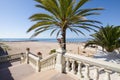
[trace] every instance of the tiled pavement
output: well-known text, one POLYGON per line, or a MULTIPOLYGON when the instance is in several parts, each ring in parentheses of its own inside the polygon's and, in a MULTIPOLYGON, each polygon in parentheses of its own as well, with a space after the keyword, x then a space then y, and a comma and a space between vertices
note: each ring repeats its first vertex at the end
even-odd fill
MULTIPOLYGON (((74 79, 68 75, 66 74, 62 74, 58 72, 55 70, 49 70, 41 72, 35 72, 35 70, 28 64, 19 64, 6 68, 4 68, 0 69, 0 80, 76 80, 74 79)), ((15 62, 14 64, 16 64, 15 62)))

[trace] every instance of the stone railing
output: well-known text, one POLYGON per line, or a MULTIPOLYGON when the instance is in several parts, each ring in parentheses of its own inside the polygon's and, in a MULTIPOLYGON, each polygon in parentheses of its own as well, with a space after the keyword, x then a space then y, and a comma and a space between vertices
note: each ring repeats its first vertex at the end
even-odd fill
POLYGON ((10 62, 14 61, 18 60, 16 61, 20 60, 21 57, 24 57, 24 53, 18 53, 20 54, 16 54, 8 55, 0 56, 0 63, 3 62, 12 61, 10 62))
POLYGON ((50 69, 54 69, 55 67, 56 62, 56 58, 57 54, 55 53, 53 54, 52 54, 45 58, 41 60, 40 59, 41 71, 42 71, 50 69))
POLYGON ((26 57, 23 58, 23 57, 21 57, 21 60, 23 64, 24 62, 31 65, 33 68, 35 68, 37 72, 44 71, 44 70, 52 69, 55 68, 55 63, 56 63, 56 54, 52 54, 47 57, 46 58, 42 59, 42 56, 40 52, 38 52, 38 55, 33 54, 31 53, 29 48, 28 47, 26 52, 26 57), (23 59, 24 59, 24 60, 23 59), (22 60, 23 60, 23 61, 22 60))
POLYGON ((29 53, 28 58, 28 62, 32 67, 36 68, 37 64, 38 61, 39 63, 39 57, 38 56, 31 53, 29 53))
POLYGON ((81 80, 120 80, 120 64, 117 64, 104 61, 98 60, 92 58, 76 55, 67 53, 64 55, 65 59, 65 65, 64 69, 66 73, 69 73, 75 76, 81 80))
MULTIPOLYGON (((29 48, 26 53, 26 56, 24 61, 27 63, 32 64, 36 70, 38 72, 46 70, 54 69, 62 73, 64 72, 73 76, 81 80, 120 80, 120 64, 117 64, 104 61, 95 59, 93 58, 83 56, 67 53, 65 53, 65 51, 60 49, 54 54, 50 55, 47 57, 43 59, 39 56, 35 56, 35 55, 30 53, 29 48)), ((22 57, 21 59, 23 59, 22 57)))
POLYGON ((21 56, 21 63, 25 63, 29 64, 35 69, 36 69, 37 72, 41 71, 40 70, 40 61, 42 57, 40 55, 36 55, 32 53, 31 53, 29 48, 27 48, 26 51, 25 57, 21 56))

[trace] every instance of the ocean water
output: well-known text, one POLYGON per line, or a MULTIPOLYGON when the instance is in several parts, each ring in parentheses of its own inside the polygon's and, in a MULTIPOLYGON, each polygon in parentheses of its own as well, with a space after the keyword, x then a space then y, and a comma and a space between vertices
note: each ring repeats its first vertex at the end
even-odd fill
MULTIPOLYGON (((47 38, 43 39, 45 38, 31 38, 33 39, 27 38, 0 38, 0 41, 11 42, 26 42, 30 41, 43 42, 57 42, 57 39, 53 38, 55 39, 51 38, 53 39, 47 38)), ((70 38, 66 40, 68 41, 66 42, 85 42, 91 39, 89 38, 70 38)))

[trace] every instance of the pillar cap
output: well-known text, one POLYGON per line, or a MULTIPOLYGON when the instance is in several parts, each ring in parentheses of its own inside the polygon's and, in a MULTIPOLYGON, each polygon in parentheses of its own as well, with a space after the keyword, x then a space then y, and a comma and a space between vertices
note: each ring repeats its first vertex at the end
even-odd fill
POLYGON ((30 51, 30 48, 26 48, 27 51, 30 51))
POLYGON ((37 55, 42 55, 42 53, 40 52, 38 52, 37 55))

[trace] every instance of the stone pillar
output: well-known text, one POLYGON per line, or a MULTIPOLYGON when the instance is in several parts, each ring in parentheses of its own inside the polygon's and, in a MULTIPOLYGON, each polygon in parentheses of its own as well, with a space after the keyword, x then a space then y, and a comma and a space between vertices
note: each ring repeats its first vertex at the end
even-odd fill
POLYGON ((39 52, 37 54, 40 60, 41 58, 42 60, 42 54, 43 53, 39 52))
POLYGON ((36 62, 36 72, 40 72, 41 70, 40 62, 40 58, 38 58, 36 62))
POLYGON ((40 52, 37 53, 38 57, 38 58, 36 62, 36 72, 40 72, 41 70, 40 60, 42 59, 42 53, 40 52))
POLYGON ((59 49, 55 52, 57 52, 57 56, 56 61, 55 69, 60 72, 63 73, 65 69, 65 59, 63 55, 64 55, 65 51, 61 49, 59 49))
POLYGON ((29 64, 29 58, 30 48, 26 48, 26 56, 25 63, 29 64))
POLYGON ((21 59, 20 63, 24 63, 25 57, 24 58, 24 53, 21 53, 21 59))

